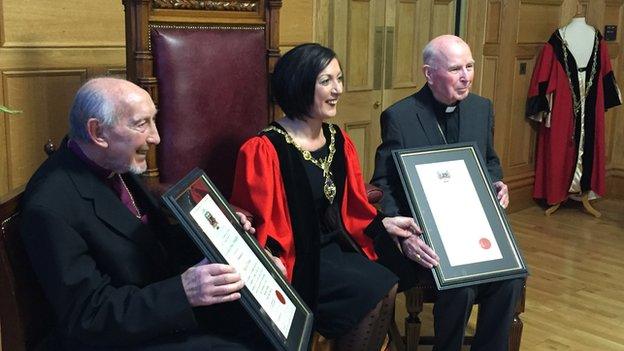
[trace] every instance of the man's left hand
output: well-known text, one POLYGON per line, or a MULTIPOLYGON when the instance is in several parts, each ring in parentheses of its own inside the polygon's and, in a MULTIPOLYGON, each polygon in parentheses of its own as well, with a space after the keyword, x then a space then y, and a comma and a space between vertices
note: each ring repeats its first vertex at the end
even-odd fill
POLYGON ((498 181, 493 184, 497 192, 497 197, 500 204, 503 208, 507 208, 509 203, 509 197, 508 188, 506 184, 501 181, 498 181))

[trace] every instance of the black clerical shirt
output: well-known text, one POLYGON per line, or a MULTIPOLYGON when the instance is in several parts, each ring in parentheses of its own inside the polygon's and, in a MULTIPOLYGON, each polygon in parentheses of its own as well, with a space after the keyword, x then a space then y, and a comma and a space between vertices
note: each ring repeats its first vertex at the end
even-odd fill
POLYGON ((447 144, 457 143, 459 138, 459 128, 460 124, 459 115, 459 103, 452 106, 448 106, 439 102, 434 99, 434 111, 437 118, 438 124, 447 144))

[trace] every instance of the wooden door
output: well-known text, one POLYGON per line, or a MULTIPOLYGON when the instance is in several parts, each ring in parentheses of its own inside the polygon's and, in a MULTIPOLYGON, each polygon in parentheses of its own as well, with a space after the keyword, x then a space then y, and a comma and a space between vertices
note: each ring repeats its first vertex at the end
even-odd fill
POLYGON ((379 117, 382 111, 393 103, 417 91, 425 82, 421 72, 423 47, 432 38, 438 35, 453 32, 455 20, 455 1, 435 0, 317 0, 316 31, 316 41, 328 46, 335 50, 341 61, 345 75, 345 90, 338 108, 338 114, 334 121, 346 130, 356 145, 365 179, 369 179, 373 172, 375 151, 381 140, 380 133, 379 117))
POLYGON ((424 85, 425 81, 422 71, 422 50, 429 40, 439 35, 453 33, 455 20, 455 1, 413 0, 388 0, 386 7, 386 47, 384 72, 383 107, 385 109, 397 101, 417 91, 424 85))
POLYGON ((344 128, 352 139, 357 149, 365 179, 371 175, 374 165, 374 152, 380 132, 377 120, 382 105, 381 98, 383 56, 383 32, 384 24, 385 0, 338 0, 334 1, 320 1, 319 11, 320 27, 328 29, 324 31, 319 31, 317 40, 333 49, 340 59, 345 79, 344 92, 340 99, 337 115, 333 122, 344 128))

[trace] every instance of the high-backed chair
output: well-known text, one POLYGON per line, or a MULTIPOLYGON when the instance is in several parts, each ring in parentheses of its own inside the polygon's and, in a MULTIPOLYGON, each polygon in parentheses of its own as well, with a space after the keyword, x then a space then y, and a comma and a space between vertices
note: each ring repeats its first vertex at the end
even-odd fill
POLYGON ((126 29, 127 77, 149 92, 158 108, 157 123, 162 143, 148 154, 148 178, 158 179, 161 184, 174 183, 196 166, 203 169, 227 198, 230 194, 237 151, 243 141, 261 130, 273 117, 273 106, 269 99, 269 75, 279 55, 278 30, 280 0, 205 1, 195 0, 124 0, 126 29))
POLYGON ((22 243, 19 231, 19 223, 20 219, 18 207, 21 196, 21 192, 10 195, 0 203, 0 325, 2 350, 19 351, 32 350, 41 344, 52 328, 52 310, 44 297, 43 292, 31 267, 30 262, 22 243))

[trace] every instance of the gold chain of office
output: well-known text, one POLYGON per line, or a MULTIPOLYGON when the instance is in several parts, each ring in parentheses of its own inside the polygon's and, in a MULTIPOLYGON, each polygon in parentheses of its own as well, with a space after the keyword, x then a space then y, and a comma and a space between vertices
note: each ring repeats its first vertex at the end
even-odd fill
POLYGON ((270 126, 262 130, 265 132, 274 131, 284 136, 286 142, 296 148, 302 155, 305 160, 310 162, 320 168, 323 172, 324 181, 323 192, 330 204, 332 204, 336 194, 337 190, 332 178, 331 166, 336 149, 335 144, 335 137, 336 131, 332 124, 329 124, 329 128, 331 136, 329 147, 329 154, 326 158, 321 157, 316 160, 309 151, 300 147, 288 133, 274 126, 270 126))

